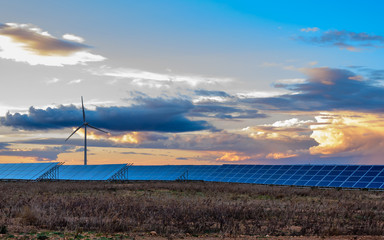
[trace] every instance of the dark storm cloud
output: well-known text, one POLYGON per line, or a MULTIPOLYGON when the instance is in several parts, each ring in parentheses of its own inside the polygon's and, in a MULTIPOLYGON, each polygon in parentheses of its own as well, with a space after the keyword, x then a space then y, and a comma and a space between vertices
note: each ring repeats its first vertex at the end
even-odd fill
POLYGON ((293 93, 267 98, 253 98, 243 99, 243 101, 249 104, 255 104, 265 109, 281 111, 292 111, 296 110, 301 111, 319 111, 346 110, 368 112, 384 112, 384 87, 377 84, 377 81, 363 80, 362 76, 357 75, 350 71, 342 69, 322 68, 303 69, 303 72, 309 76, 306 82, 297 84, 277 84, 276 87, 290 90, 293 93))
MULTIPOLYGON (((192 103, 186 100, 178 99, 164 99, 142 98, 138 104, 127 107, 97 107, 96 110, 86 110, 87 120, 94 126, 112 131, 145 131, 168 132, 182 132, 214 129, 205 121, 195 121, 189 120, 186 116, 194 107, 192 103)), ((27 114, 13 113, 15 114, 7 113, 5 117, 0 118, 1 125, 12 127, 16 129, 34 130, 55 129, 78 126, 82 123, 82 111, 74 106, 60 106, 56 108, 38 109, 31 107, 27 114)))
MULTIPOLYGON (((239 103, 236 99, 229 102, 205 102, 204 104, 194 103, 188 99, 174 98, 152 98, 145 95, 139 95, 134 98, 135 104, 128 106, 96 107, 96 110, 86 110, 86 114, 87 120, 94 126, 112 131, 142 131, 165 132, 182 132, 206 130, 216 131, 217 130, 206 121, 202 120, 192 120, 187 117, 227 119, 237 119, 264 118, 267 116, 250 106, 226 106, 226 104, 235 105, 239 103)), ((80 109, 72 105, 66 106, 61 106, 54 108, 38 109, 34 107, 30 107, 28 113, 7 113, 4 117, 0 117, 0 125, 11 127, 15 129, 33 130, 56 129, 81 126, 82 118, 82 114, 80 109)))
POLYGON ((379 35, 375 35, 362 32, 362 33, 351 32, 344 30, 330 30, 325 32, 322 32, 320 36, 300 36, 295 39, 298 40, 322 46, 333 46, 353 51, 360 47, 375 47, 375 48, 384 46, 384 37, 379 35))

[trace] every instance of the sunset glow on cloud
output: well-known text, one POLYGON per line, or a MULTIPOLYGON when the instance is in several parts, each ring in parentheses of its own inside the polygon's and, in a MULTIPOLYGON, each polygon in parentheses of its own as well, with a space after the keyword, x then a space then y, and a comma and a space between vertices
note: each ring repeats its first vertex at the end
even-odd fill
POLYGON ((313 132, 310 137, 314 139, 320 144, 310 148, 310 154, 321 154, 328 155, 341 153, 342 154, 354 155, 355 154, 368 155, 380 157, 384 154, 384 131, 383 114, 374 114, 351 112, 340 112, 336 113, 324 113, 316 117, 317 125, 312 125, 311 128, 313 132))

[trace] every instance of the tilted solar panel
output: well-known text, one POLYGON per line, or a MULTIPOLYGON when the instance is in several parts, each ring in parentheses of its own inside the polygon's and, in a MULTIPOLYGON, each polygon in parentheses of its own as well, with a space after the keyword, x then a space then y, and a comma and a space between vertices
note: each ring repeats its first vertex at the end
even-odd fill
POLYGON ((56 162, 52 162, 54 163, 10 163, 0 164, 0 179, 3 180, 36 180, 46 172, 53 168, 59 163, 56 162))
POLYGON ((107 165, 63 165, 59 167, 59 173, 57 179, 60 180, 76 180, 97 181, 104 180, 104 181, 108 180, 115 174, 121 170, 126 167, 126 164, 109 164, 107 165))
POLYGON ((189 180, 198 180, 220 182, 228 182, 249 183, 262 184, 289 185, 313 187, 335 187, 358 188, 384 188, 384 166, 360 165, 231 165, 201 165, 157 166, 133 166, 129 168, 128 179, 133 180, 177 180, 181 174, 186 173, 189 180))
POLYGON ((182 165, 165 165, 161 166, 131 166, 128 171, 128 179, 131 180, 152 180, 173 181, 179 179, 183 174, 187 172, 190 166, 182 165))

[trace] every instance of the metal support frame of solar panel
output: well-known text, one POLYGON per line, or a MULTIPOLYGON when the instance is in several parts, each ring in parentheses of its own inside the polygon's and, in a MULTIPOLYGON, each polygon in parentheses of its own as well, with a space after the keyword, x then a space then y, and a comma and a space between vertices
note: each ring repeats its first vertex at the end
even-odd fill
POLYGON ((0 164, 0 179, 3 180, 16 180, 35 181, 40 177, 53 168, 55 168, 58 163, 56 162, 52 162, 54 163, 10 163, 0 164))
POLYGON ((380 189, 384 188, 384 166, 380 165, 221 165, 223 166, 211 174, 205 181, 230 182, 236 182, 262 184, 283 185, 289 185, 315 187, 332 187, 355 188, 365 188, 380 189))
POLYGON ((46 172, 38 178, 37 177, 36 181, 53 180, 57 180, 59 176, 59 170, 60 166, 64 164, 64 162, 59 162, 59 163, 46 172))
POLYGON ((109 181, 127 181, 128 179, 128 172, 129 168, 134 164, 132 163, 128 164, 126 164, 126 166, 122 168, 114 174, 107 180, 109 181))
POLYGON ((60 174, 58 178, 60 180, 86 181, 108 181, 111 177, 122 169, 128 165, 126 164, 106 164, 104 165, 64 165, 60 166, 60 174))

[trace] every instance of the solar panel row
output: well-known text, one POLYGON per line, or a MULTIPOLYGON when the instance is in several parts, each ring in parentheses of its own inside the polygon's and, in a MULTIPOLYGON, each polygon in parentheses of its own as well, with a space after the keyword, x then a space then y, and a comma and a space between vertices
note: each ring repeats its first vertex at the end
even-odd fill
POLYGON ((222 165, 192 166, 185 165, 181 166, 133 166, 129 168, 128 175, 128 180, 175 180, 186 172, 189 180, 197 180, 221 182, 231 182, 280 185, 312 186, 323 187, 369 188, 384 188, 384 166, 360 165, 222 165))
POLYGON ((284 185, 310 186, 329 187, 367 188, 384 188, 384 166, 378 166, 356 165, 352 166, 322 165, 263 165, 224 165, 215 172, 208 176, 205 181, 235 182, 284 185))
POLYGON ((58 163, 24 163, 20 164, 0 164, 0 179, 15 180, 37 180, 46 175, 50 171, 58 171, 53 176, 58 180, 112 180, 116 179, 123 180, 158 180, 173 181, 179 179, 198 180, 220 182, 231 182, 265 184, 306 186, 329 187, 362 188, 384 188, 384 165, 177 165, 155 166, 127 166, 127 164, 91 165, 61 165, 58 163))

